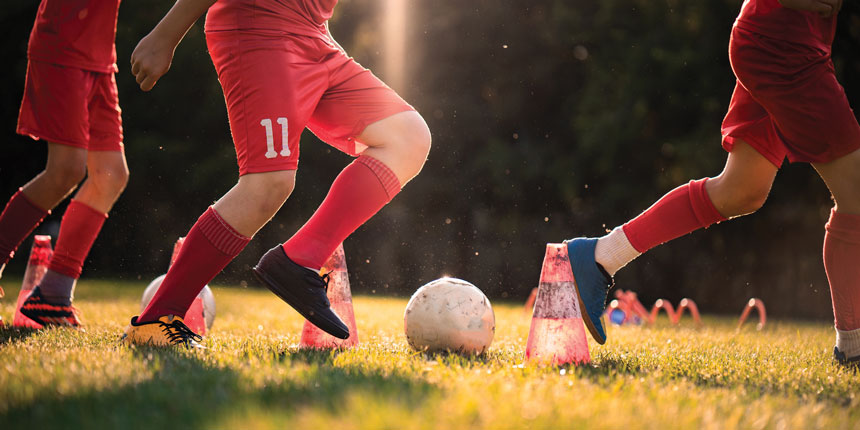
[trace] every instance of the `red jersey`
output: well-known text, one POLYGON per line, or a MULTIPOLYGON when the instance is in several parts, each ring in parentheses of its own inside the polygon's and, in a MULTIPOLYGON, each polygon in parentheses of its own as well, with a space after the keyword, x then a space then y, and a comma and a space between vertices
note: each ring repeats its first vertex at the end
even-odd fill
POLYGON ((246 30, 271 30, 309 36, 327 35, 326 23, 331 17, 337 0, 218 0, 208 11, 205 27, 205 31, 246 30))
POLYGON ((836 27, 836 13, 828 18, 821 17, 818 13, 785 8, 776 0, 745 0, 735 25, 743 29, 771 38, 814 47, 830 54, 836 27))
POLYGON ((28 58, 32 60, 98 72, 112 73, 117 71, 115 45, 115 39, 118 9, 121 0, 41 0, 38 12, 30 37, 28 49, 28 58))

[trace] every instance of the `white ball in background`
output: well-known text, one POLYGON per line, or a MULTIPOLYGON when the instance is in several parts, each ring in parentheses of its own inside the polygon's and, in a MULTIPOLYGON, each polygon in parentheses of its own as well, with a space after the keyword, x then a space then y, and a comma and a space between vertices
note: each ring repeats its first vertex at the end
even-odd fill
MULTIPOLYGON (((204 317, 207 331, 210 330, 214 322, 216 311, 215 301, 214 296, 209 286, 206 284, 197 297, 202 297, 204 317)), ((153 280, 146 288, 143 294, 141 302, 141 313, 145 309, 154 296, 164 279, 166 275, 161 275, 153 280)))
POLYGON ((488 349, 494 337, 495 325, 494 313, 489 300, 475 285, 461 279, 445 277, 431 282, 418 289, 412 296, 407 305, 404 317, 405 333, 410 346, 419 351, 436 352, 446 351, 467 354, 482 354, 488 349))

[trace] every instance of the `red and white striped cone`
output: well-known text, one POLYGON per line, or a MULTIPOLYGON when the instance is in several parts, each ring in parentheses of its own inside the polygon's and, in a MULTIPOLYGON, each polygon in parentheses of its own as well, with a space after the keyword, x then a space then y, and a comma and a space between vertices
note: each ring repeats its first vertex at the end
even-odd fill
POLYGON ((526 361, 546 365, 581 364, 590 362, 590 355, 583 320, 574 289, 574 280, 568 256, 568 247, 564 244, 548 244, 544 260, 525 353, 526 361))
POLYGON ((13 319, 12 325, 16 327, 24 327, 36 329, 41 329, 42 325, 37 323, 24 315, 19 310, 33 289, 40 283, 48 268, 53 252, 50 235, 35 235, 24 277, 17 301, 15 313, 13 319))
POLYGON ((301 334, 300 347, 325 349, 332 348, 346 348, 358 346, 359 340, 352 302, 351 291, 343 246, 341 243, 320 271, 329 275, 329 283, 327 295, 333 310, 349 328, 350 336, 346 339, 339 339, 324 332, 306 320, 301 334))

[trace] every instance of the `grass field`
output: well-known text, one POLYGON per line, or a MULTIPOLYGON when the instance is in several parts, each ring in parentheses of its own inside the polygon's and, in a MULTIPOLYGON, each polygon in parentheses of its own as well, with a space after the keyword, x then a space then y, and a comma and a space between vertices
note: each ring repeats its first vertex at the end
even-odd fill
MULTIPOLYGON (((607 346, 591 345, 592 365, 582 367, 542 368, 521 365, 531 316, 518 305, 495 304, 497 334, 490 352, 484 357, 426 356, 408 349, 402 330, 403 299, 356 297, 355 309, 361 343, 358 349, 339 352, 298 350, 302 318, 268 292, 254 289, 214 288, 219 312, 212 333, 205 340, 207 352, 131 348, 118 342, 129 317, 136 313, 144 283, 121 284, 87 281, 79 285, 76 296, 88 326, 85 332, 57 328, 34 333, 0 328, 0 429, 88 428, 201 428, 421 429, 492 428, 702 428, 711 429, 754 428, 858 428, 860 422, 859 376, 830 363, 833 329, 827 324, 771 322, 763 332, 756 332, 752 323, 738 334, 733 319, 706 318, 706 328, 659 326, 655 328, 610 328, 607 346)), ((17 289, 13 281, 5 280, 8 297, 0 303, 0 315, 11 321, 17 289)))

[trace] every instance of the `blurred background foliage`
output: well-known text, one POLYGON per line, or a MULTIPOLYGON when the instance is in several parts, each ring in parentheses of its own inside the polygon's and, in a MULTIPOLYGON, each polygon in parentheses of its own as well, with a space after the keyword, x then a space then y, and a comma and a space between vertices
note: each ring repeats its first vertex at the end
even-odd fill
MULTIPOLYGON (((434 136, 434 147, 424 171, 388 206, 344 243, 354 291, 358 293, 408 295, 424 282, 448 274, 472 281, 494 299, 521 300, 537 285, 545 243, 582 235, 596 236, 636 215, 670 189, 692 179, 719 174, 725 160, 718 131, 735 83, 726 54, 729 34, 740 0, 677 1, 611 0, 592 2, 562 0, 402 0, 407 2, 405 81, 394 87, 425 116, 434 136)), ((237 169, 221 90, 206 50, 201 18, 177 50, 172 69, 150 94, 138 90, 127 62, 134 47, 170 7, 171 1, 123 1, 117 33, 118 79, 131 180, 94 247, 85 269, 84 277, 149 280, 166 270, 174 240, 185 234, 199 215, 236 182, 237 169)), ((750 296, 762 297, 772 314, 798 318, 831 318, 829 291, 821 260, 822 229, 832 205, 826 188, 809 165, 784 165, 766 206, 756 214, 695 233, 649 252, 617 275, 617 286, 637 291, 646 305, 658 298, 694 298, 704 312, 738 313, 750 296)), ((45 146, 13 134, 26 71, 26 44, 39 1, 21 0, 6 4, 0 14, 7 35, 0 42, 6 62, 0 120, 4 146, 0 159, 0 193, 4 201, 43 167, 45 146)), ((351 160, 305 132, 297 188, 282 210, 215 282, 255 287, 248 269, 265 250, 287 239, 317 208, 335 175, 351 160)), ((386 80, 385 0, 341 0, 331 25, 333 35, 357 60, 386 80)), ((860 102, 860 4, 845 1, 833 54, 838 73, 854 107, 860 102)), ((38 231, 55 235, 65 205, 59 206, 38 231)), ((6 272, 22 273, 29 247, 27 240, 6 272)))

